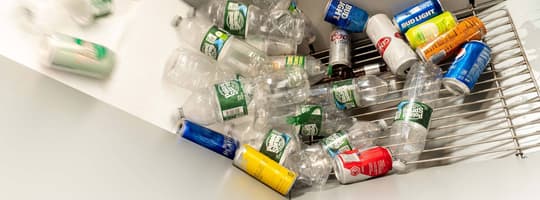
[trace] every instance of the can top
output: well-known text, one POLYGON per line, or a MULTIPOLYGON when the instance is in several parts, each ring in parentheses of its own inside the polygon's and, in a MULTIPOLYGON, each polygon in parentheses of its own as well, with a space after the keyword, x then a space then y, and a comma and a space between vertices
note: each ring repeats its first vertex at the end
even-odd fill
POLYGON ((466 95, 470 94, 470 88, 464 83, 452 77, 445 77, 442 82, 443 82, 444 87, 450 92, 455 95, 466 95))

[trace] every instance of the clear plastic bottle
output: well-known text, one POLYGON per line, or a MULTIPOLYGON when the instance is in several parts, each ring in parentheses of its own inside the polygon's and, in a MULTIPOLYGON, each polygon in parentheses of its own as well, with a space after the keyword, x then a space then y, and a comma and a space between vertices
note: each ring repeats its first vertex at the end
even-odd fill
POLYGON ((397 172, 405 172, 413 169, 415 167, 411 165, 404 170, 406 162, 415 161, 419 159, 420 154, 424 149, 430 123, 433 106, 432 102, 438 98, 441 82, 441 69, 437 66, 429 63, 417 62, 412 67, 407 76, 402 100, 398 105, 398 110, 396 114, 394 122, 390 131, 389 141, 391 150, 396 160, 394 163, 396 169, 402 169, 397 172))
POLYGON ((192 49, 198 49, 204 54, 216 60, 222 64, 229 67, 226 70, 246 77, 253 77, 268 71, 270 67, 265 53, 250 45, 244 41, 238 39, 224 30, 218 28, 209 21, 201 17, 196 17, 184 18, 177 16, 174 21, 173 24, 176 28, 178 36, 183 42, 183 44, 192 49))
POLYGON ((262 128, 255 128, 253 132, 248 133, 252 135, 253 139, 249 140, 248 144, 267 156, 281 165, 292 155, 301 149, 300 146, 300 141, 297 136, 280 128, 272 128, 269 126, 265 126, 262 128))
POLYGON ((228 80, 215 84, 207 89, 195 92, 191 95, 182 107, 182 111, 185 118, 194 122, 204 125, 208 125, 221 122, 235 120, 238 118, 250 118, 249 122, 253 122, 256 117, 264 117, 268 112, 269 106, 288 106, 300 103, 305 102, 308 96, 309 90, 309 83, 307 80, 307 76, 301 68, 295 70, 281 71, 269 73, 257 78, 241 78, 228 80))
POLYGON ((321 141, 321 145, 323 149, 327 152, 330 157, 334 158, 338 154, 347 151, 355 149, 360 149, 360 150, 371 147, 375 145, 374 141, 378 137, 387 129, 387 124, 382 120, 374 122, 364 121, 356 121, 353 126, 346 130, 342 130, 335 133, 325 138, 321 141))
POLYGON ((226 72, 221 69, 226 67, 203 54, 186 48, 176 48, 171 54, 166 62, 163 77, 163 79, 172 83, 177 86, 193 91, 199 91, 203 89, 211 87, 214 84, 220 81, 230 79, 236 77, 232 74, 226 72))
POLYGON ((213 0, 201 12, 209 17, 216 25, 233 34, 242 37, 249 38, 259 36, 264 36, 265 38, 286 39, 293 39, 296 45, 300 44, 303 41, 305 24, 302 17, 286 9, 266 9, 251 5, 242 2, 225 0, 213 0))
POLYGON ((325 185, 332 170, 332 164, 333 160, 326 154, 320 145, 314 144, 316 145, 311 145, 294 154, 290 155, 284 164, 284 166, 298 174, 298 177, 295 184, 301 184, 314 187, 319 187, 325 185))
POLYGON ((266 53, 266 55, 270 56, 293 55, 297 55, 297 45, 293 39, 286 39, 270 38, 263 36, 255 36, 244 39, 249 44, 266 53))
POLYGON ((351 79, 348 79, 320 85, 312 88, 309 102, 312 103, 324 105, 335 104, 338 110, 344 110, 373 105, 385 99, 388 92, 396 89, 396 85, 395 81, 386 81, 377 77, 372 75, 368 75, 351 79))
POLYGON ((302 137, 323 136, 328 136, 340 130, 344 130, 348 129, 353 126, 356 120, 337 110, 336 110, 335 106, 329 105, 325 106, 319 105, 315 105, 303 104, 297 106, 293 113, 289 114, 286 119, 288 124, 292 125, 294 128, 294 133, 302 137))
POLYGON ((273 56, 268 58, 272 62, 273 70, 283 70, 291 67, 294 68, 301 68, 305 70, 308 76, 310 83, 314 84, 321 80, 326 76, 327 72, 327 67, 323 66, 320 60, 311 56, 273 56))
POLYGON ((106 16, 112 13, 113 7, 113 0, 61 0, 61 2, 70 14, 74 21, 83 26, 92 24, 95 20, 101 17, 106 16))

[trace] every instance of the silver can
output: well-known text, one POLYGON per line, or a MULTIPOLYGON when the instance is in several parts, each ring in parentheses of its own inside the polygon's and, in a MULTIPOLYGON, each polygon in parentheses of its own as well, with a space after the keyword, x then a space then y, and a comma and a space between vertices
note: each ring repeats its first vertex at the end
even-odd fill
POLYGON ((349 35, 346 31, 338 28, 335 28, 332 32, 330 38, 329 60, 329 64, 333 66, 342 65, 351 67, 351 43, 349 35))

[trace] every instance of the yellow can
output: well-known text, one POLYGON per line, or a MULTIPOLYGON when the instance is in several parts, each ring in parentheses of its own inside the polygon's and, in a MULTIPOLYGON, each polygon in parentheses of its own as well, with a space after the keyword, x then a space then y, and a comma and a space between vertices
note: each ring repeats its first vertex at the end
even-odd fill
POLYGON ((453 14, 447 11, 445 11, 439 15, 410 29, 405 33, 405 35, 411 47, 414 49, 421 45, 431 41, 448 31, 455 27, 457 23, 457 21, 453 14))
POLYGON ((297 176, 294 172, 289 170, 248 145, 245 144, 239 148, 234 159, 233 164, 247 173, 283 195, 287 195, 294 184, 297 176))

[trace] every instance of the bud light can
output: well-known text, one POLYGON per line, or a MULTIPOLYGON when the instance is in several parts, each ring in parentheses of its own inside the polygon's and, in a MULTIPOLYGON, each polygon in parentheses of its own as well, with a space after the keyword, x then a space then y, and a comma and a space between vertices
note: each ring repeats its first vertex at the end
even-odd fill
POLYGON ((234 159, 236 150, 239 146, 239 142, 232 138, 224 135, 189 121, 185 120, 182 127, 178 132, 184 138, 206 148, 224 156, 230 159, 234 159))
POLYGON ((336 27, 332 32, 330 38, 329 61, 329 65, 335 66, 342 65, 351 67, 351 43, 349 35, 347 32, 336 27))
POLYGON ((444 10, 439 0, 426 0, 410 7, 400 12, 394 16, 393 21, 394 23, 402 33, 406 33, 409 29, 426 21, 442 13, 444 10))
POLYGON ((366 11, 362 9, 357 7, 346 1, 338 0, 329 0, 326 6, 324 19, 328 22, 333 24, 340 28, 353 33, 362 32, 365 30, 367 20, 369 15, 366 11))
POLYGON ((390 152, 388 149, 381 147, 375 147, 361 152, 356 149, 342 153, 336 156, 334 160, 334 171, 336 177, 341 184, 345 184, 352 183, 368 179, 374 177, 382 176, 388 173, 392 168, 392 164, 393 160, 390 152))
POLYGON ((484 43, 479 41, 472 41, 467 43, 462 47, 455 60, 450 67, 448 71, 445 75, 443 79, 443 83, 446 89, 447 89, 454 94, 458 95, 469 94, 474 87, 480 75, 486 68, 491 58, 491 51, 489 47, 484 43))

